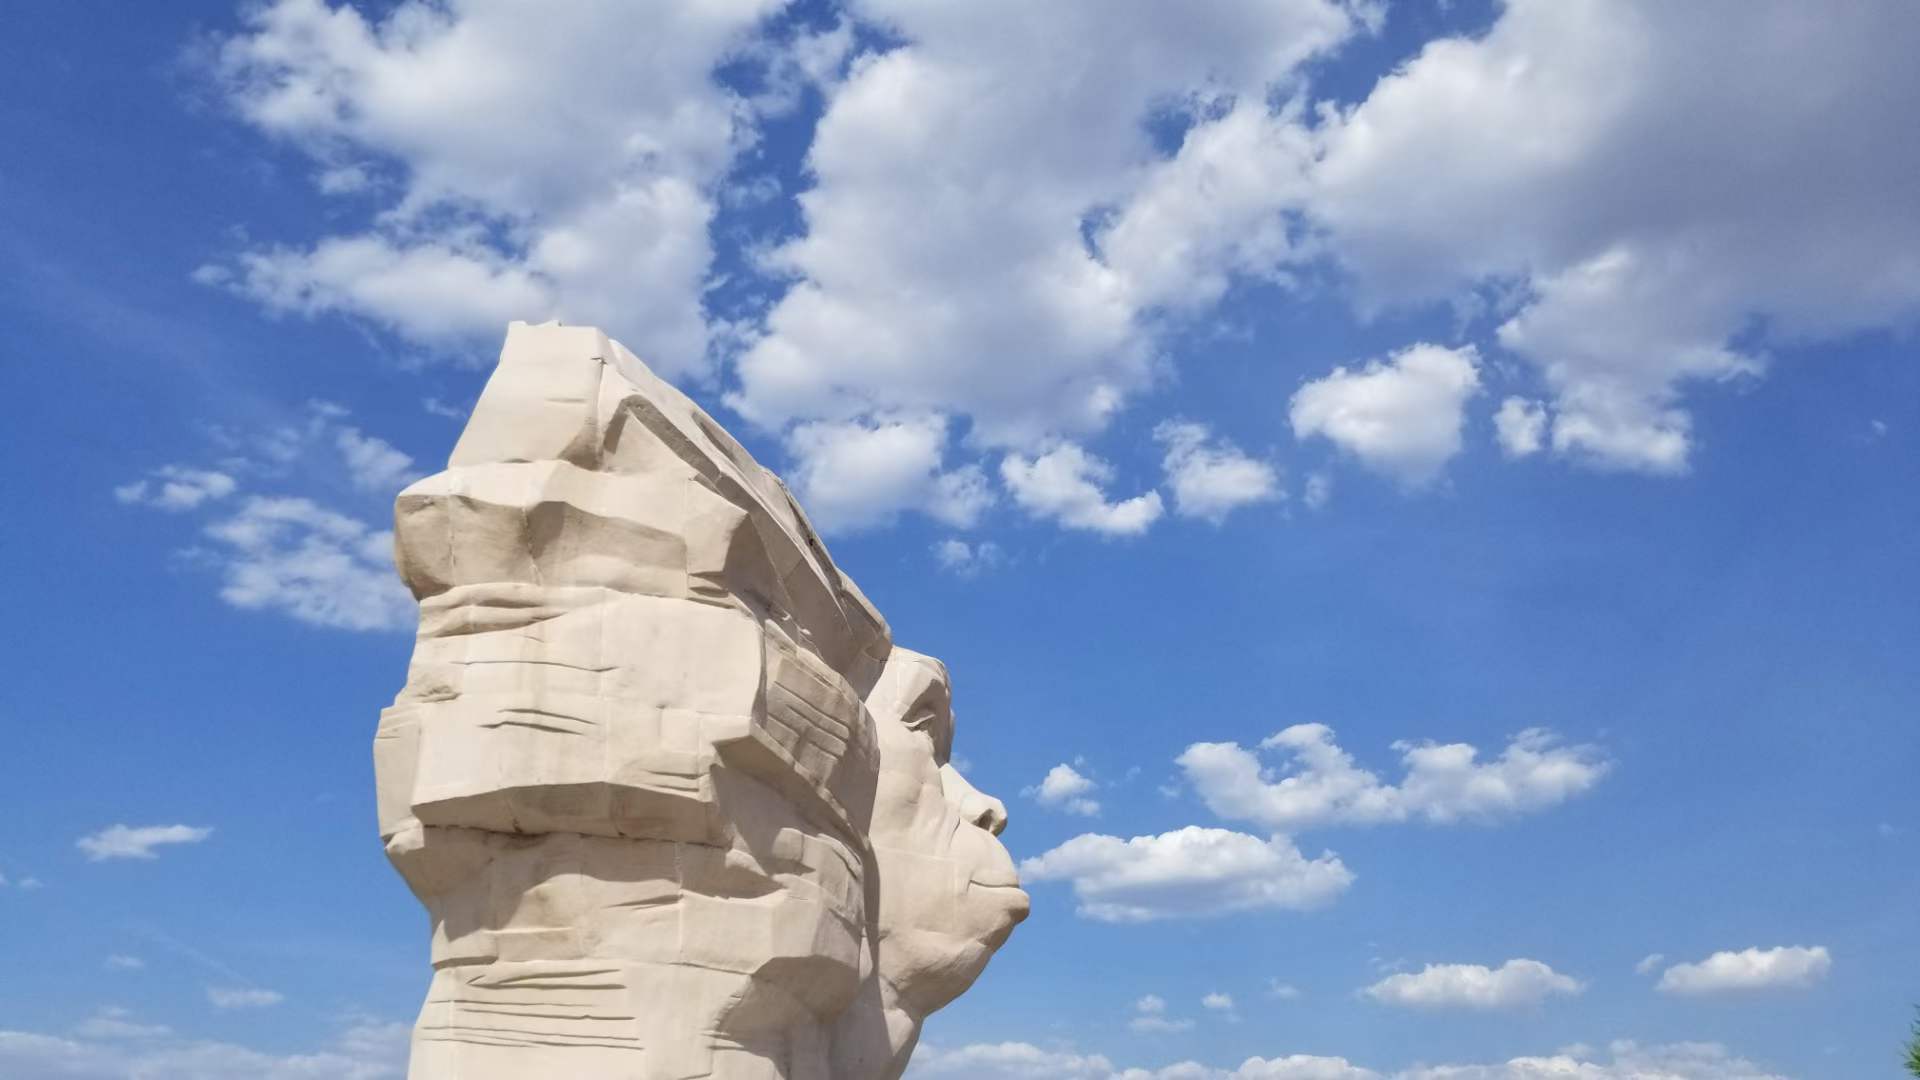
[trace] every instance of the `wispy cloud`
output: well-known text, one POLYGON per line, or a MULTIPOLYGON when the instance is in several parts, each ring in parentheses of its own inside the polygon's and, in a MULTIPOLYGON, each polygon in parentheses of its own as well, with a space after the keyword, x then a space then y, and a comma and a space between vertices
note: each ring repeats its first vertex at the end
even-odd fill
POLYGON ((156 849, 163 846, 200 843, 213 833, 213 828, 175 824, 134 827, 116 823, 96 833, 77 839, 76 846, 92 861, 123 859, 151 860, 157 857, 156 849))
POLYGON ((206 993, 210 1003, 223 1010, 264 1008, 279 1005, 284 999, 284 995, 274 990, 254 987, 208 987, 206 993))

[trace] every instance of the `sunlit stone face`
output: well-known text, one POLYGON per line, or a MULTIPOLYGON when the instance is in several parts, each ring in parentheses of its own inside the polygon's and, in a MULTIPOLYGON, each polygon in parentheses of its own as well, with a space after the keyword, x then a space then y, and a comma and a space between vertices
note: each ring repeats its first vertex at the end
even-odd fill
POLYGON ((875 721, 881 764, 870 835, 879 881, 879 968, 905 1008, 921 1017, 947 1004, 974 981, 1029 908, 1028 896, 1019 888, 1014 862, 997 837, 1009 820, 1002 802, 976 791, 951 763, 955 723, 947 671, 939 661, 896 646, 868 702, 875 721))

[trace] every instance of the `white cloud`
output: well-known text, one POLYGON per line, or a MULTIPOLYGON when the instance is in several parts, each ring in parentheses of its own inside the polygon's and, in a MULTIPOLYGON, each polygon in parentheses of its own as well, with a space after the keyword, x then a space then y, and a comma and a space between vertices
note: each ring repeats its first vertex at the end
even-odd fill
POLYGON ((390 497, 418 477, 412 458, 378 437, 367 435, 352 427, 343 426, 336 432, 336 445, 348 470, 349 478, 354 487, 390 497))
POLYGON ((1304 384, 1291 398, 1288 417, 1296 438, 1323 437, 1356 456, 1361 462, 1410 486, 1429 484, 1460 449, 1465 402, 1480 391, 1478 351, 1471 345, 1451 349, 1422 342, 1397 351, 1385 361, 1375 360, 1356 372, 1337 366, 1331 374, 1304 384))
POLYGON ((217 1008, 222 1010, 263 1008, 277 1005, 284 1001, 284 994, 269 989, 242 987, 208 987, 206 991, 209 1002, 217 1008))
POLYGON ((975 464, 941 471, 947 436, 945 419, 929 414, 914 417, 810 423, 796 426, 787 436, 786 446, 795 463, 791 474, 800 500, 823 533, 849 532, 890 523, 901 509, 914 509, 955 528, 972 528, 994 500, 984 472, 975 464))
POLYGON ((1192 1029, 1195 1023, 1190 1019, 1168 1017, 1166 1001, 1157 995, 1146 994, 1134 1003, 1133 1014, 1128 1021, 1128 1028, 1136 1033, 1157 1034, 1177 1033, 1192 1029))
POLYGON ((872 410, 947 410, 973 419, 973 437, 988 445, 1033 446, 1041 439, 1096 431, 1124 398, 1154 380, 1153 311, 1205 300, 1229 262, 1270 261, 1284 245, 1284 230, 1244 227, 1242 203, 1268 199, 1266 169, 1234 159, 1239 150, 1269 147, 1259 131, 1220 133, 1230 150, 1195 149, 1180 176, 1163 166, 1142 121, 1157 110, 1200 113, 1238 96, 1250 103, 1245 127, 1266 128, 1255 102, 1355 29, 1346 11, 1322 0, 1224 4, 1195 10, 999 2, 957 10, 888 0, 872 0, 860 10, 906 45, 856 62, 832 92, 808 157, 817 185, 800 197, 806 232, 772 253, 772 264, 797 278, 766 318, 765 333, 740 359, 736 408, 762 423, 856 415, 872 410), (1184 196, 1197 183, 1223 197, 1203 206, 1184 196))
POLYGON ((1420 820, 1438 824, 1490 820, 1554 806, 1593 788, 1610 766, 1593 746, 1560 746, 1551 734, 1537 728, 1522 731, 1495 760, 1480 762, 1478 749, 1468 744, 1396 743, 1407 771, 1398 785, 1385 783, 1334 742, 1333 730, 1321 724, 1298 724, 1262 741, 1260 749, 1284 751, 1291 760, 1281 771, 1266 767, 1255 753, 1232 743, 1194 743, 1177 759, 1193 789, 1213 812, 1226 819, 1250 821, 1273 830, 1290 832, 1333 824, 1376 824, 1420 820))
POLYGON ((1302 498, 1303 503, 1311 510, 1320 511, 1330 502, 1334 486, 1332 477, 1324 472, 1316 472, 1309 475, 1305 483, 1302 498))
POLYGON ((1547 410, 1543 404, 1515 396, 1508 396, 1502 403, 1494 418, 1497 441, 1504 455, 1510 458, 1526 457, 1539 452, 1545 446, 1548 420, 1547 410))
POLYGON ((110 954, 105 961, 105 967, 116 970, 140 970, 146 966, 144 960, 137 956, 125 954, 110 954))
POLYGON ((1134 196, 1094 238, 1101 258, 1128 287, 1137 304, 1186 312, 1202 310, 1220 301, 1236 276, 1286 280, 1282 267, 1296 257, 1296 245, 1281 210, 1297 203, 1306 194, 1308 165, 1314 154, 1313 140, 1301 123, 1305 111, 1298 99, 1272 110, 1264 97, 1249 94, 1233 102, 1217 117, 1198 116, 1173 157, 1155 164, 1134 196))
POLYGON ((225 575, 220 597, 237 608, 275 610, 312 625, 353 630, 395 630, 413 627, 418 619, 414 602, 392 568, 392 532, 374 529, 361 520, 320 506, 310 499, 293 497, 252 497, 233 516, 210 524, 204 532, 223 547, 209 554, 225 575))
POLYGON ((412 242, 380 235, 326 238, 310 249, 280 247, 241 254, 234 289, 273 312, 314 316, 337 313, 358 315, 422 343, 448 348, 470 341, 478 344, 489 331, 498 335, 511 320, 543 321, 555 316, 556 302, 539 276, 491 248, 478 235, 461 242, 412 242))
POLYGON ((167 845, 200 843, 213 833, 212 827, 195 827, 183 825, 159 825, 138 827, 116 824, 76 841, 76 846, 85 853, 89 861, 101 861, 117 859, 135 859, 150 860, 157 857, 155 848, 167 845))
POLYGON ((1366 988, 1364 993, 1375 1001, 1391 1005, 1420 1008, 1461 1008, 1495 1010, 1533 1007, 1554 996, 1574 996, 1585 990, 1579 980, 1556 972, 1547 965, 1531 959, 1511 959, 1496 969, 1474 964, 1428 964, 1421 972, 1394 974, 1366 988))
POLYGON ((1376 1080, 1378 1074, 1350 1063, 1346 1058, 1297 1054, 1272 1058, 1249 1058, 1236 1069, 1179 1073, 1163 1069, 1164 1080, 1180 1080, 1184 1077, 1193 1077, 1197 1080, 1376 1080))
MULTIPOLYGON (((221 599, 238 608, 277 610, 314 625, 359 630, 403 629, 413 626, 417 609, 392 567, 392 533, 307 497, 254 495, 202 527, 203 535, 215 543, 183 552, 192 562, 222 573, 221 599)), ((216 430, 216 436, 228 453, 223 466, 233 473, 285 483, 297 475, 319 486, 387 497, 417 476, 412 458, 385 441, 345 422, 348 410, 326 401, 308 402, 303 419, 254 436, 216 430)), ((170 480, 157 494, 148 492, 146 481, 117 490, 120 501, 186 510, 236 489, 229 475, 168 465, 154 474, 170 480), (197 477, 195 495, 178 494, 177 485, 197 477)))
POLYGON ((1310 861, 1283 836, 1266 839, 1222 829, 1190 826, 1165 834, 1127 838, 1085 833, 1021 864, 1022 878, 1035 882, 1070 880, 1083 916, 1105 922, 1141 922, 1169 918, 1209 916, 1258 909, 1309 909, 1326 904, 1346 889, 1354 877, 1331 852, 1310 861))
POLYGON ((233 286, 274 311, 354 314, 434 347, 495 339, 509 319, 558 317, 603 325, 665 373, 702 371, 709 341, 700 301, 712 259, 709 237, 717 187, 750 136, 745 108, 711 77, 716 64, 745 45, 774 0, 657 4, 587 3, 550 11, 482 0, 440 5, 408 0, 371 22, 353 8, 315 0, 280 0, 248 11, 244 31, 223 42, 216 67, 230 102, 246 121, 307 151, 322 167, 321 188, 337 193, 356 188, 327 179, 375 161, 397 184, 358 186, 354 199, 392 192, 367 227, 305 244, 250 250, 238 258, 233 286))
POLYGON ((172 1029, 166 1025, 141 1023, 135 1020, 129 1010, 118 1007, 105 1007, 74 1027, 74 1034, 86 1038, 124 1040, 152 1039, 170 1034, 172 1029))
POLYGON ((1218 1011, 1233 1011, 1235 1004, 1230 994, 1219 992, 1210 992, 1202 997, 1202 1006, 1208 1009, 1218 1011))
POLYGON ((1071 764, 1061 763, 1051 769, 1038 785, 1024 789, 1022 793, 1044 806, 1060 809, 1081 816, 1097 816, 1100 811, 1100 803, 1087 796, 1098 787, 1096 782, 1077 771, 1071 764))
POLYGON ((1084 1055, 1068 1050, 1051 1050, 1023 1042, 974 1043, 952 1048, 922 1042, 912 1057, 905 1075, 909 1078, 936 1077, 962 1077, 968 1080, 1110 1080, 1120 1075, 1109 1060, 1099 1055, 1084 1055))
POLYGON ((970 577, 1003 564, 1004 554, 1000 546, 990 541, 969 542, 956 538, 947 538, 932 545, 933 555, 941 568, 963 577, 970 577))
POLYGON ((1071 442, 1059 443, 1033 459, 1009 453, 1001 463, 1002 478, 1016 503, 1033 516, 1052 519, 1066 527, 1113 535, 1138 535, 1145 532, 1161 515, 1163 508, 1159 492, 1153 491, 1110 503, 1101 487, 1113 479, 1113 467, 1071 442))
POLYGON ((1219 523, 1232 511, 1246 505, 1275 500, 1280 496, 1277 471, 1271 464, 1248 457, 1228 441, 1213 441, 1206 425, 1187 421, 1167 421, 1155 427, 1154 438, 1166 448, 1163 463, 1177 514, 1219 523))
POLYGON ((471 406, 463 407, 447 403, 436 397, 430 396, 422 399, 422 409, 430 415, 463 422, 467 420, 471 412, 471 406))
POLYGON ((1482 36, 1435 41, 1324 130, 1309 211, 1369 304, 1447 300, 1469 305, 1492 290, 1516 298, 1495 310, 1501 343, 1531 362, 1553 395, 1551 444, 1555 451, 1611 467, 1670 474, 1684 469, 1692 444, 1690 417, 1676 404, 1686 385, 1760 370, 1767 346, 1910 323, 1920 312, 1920 206, 1905 193, 1920 166, 1920 143, 1886 135, 1907 128, 1920 72, 1904 59, 1920 46, 1920 23, 1903 0, 1853 4, 1844 20, 1787 0, 1758 0, 1731 21, 1702 6, 1637 0, 1624 4, 1515 0, 1482 36))
POLYGON ((302 1054, 274 1054, 231 1043, 181 1037, 163 1025, 141 1024, 123 1010, 105 1009, 77 1026, 72 1037, 0 1029, 0 1075, 73 1080, 230 1080, 400 1080, 405 1073, 407 1025, 356 1020, 338 1034, 331 1048, 302 1054))
POLYGON ((1636 974, 1647 975, 1657 970, 1666 958, 1662 953, 1651 953, 1635 964, 1634 970, 1636 974))
POLYGON ((1674 964, 1664 971, 1655 988, 1662 992, 1683 995, 1710 995, 1762 990, 1809 988, 1823 980, 1832 968, 1831 956, 1825 947, 1782 946, 1717 952, 1699 962, 1674 964))
POLYGON ((318 400, 306 402, 304 420, 274 427, 263 434, 251 436, 216 429, 215 438, 228 455, 221 459, 221 471, 169 465, 153 471, 158 483, 144 479, 115 489, 116 498, 122 503, 175 511, 192 510, 232 494, 240 487, 237 477, 284 479, 297 466, 331 485, 343 480, 353 490, 387 497, 419 476, 412 458, 386 441, 345 422, 350 412, 337 404, 318 400))
POLYGON ((1604 1061, 1590 1049, 1570 1048, 1550 1057, 1519 1057, 1500 1064, 1424 1066, 1395 1074, 1394 1080, 1615 1080, 1782 1080, 1786 1078, 1732 1054, 1720 1044, 1695 1042, 1643 1047, 1631 1041, 1613 1042, 1604 1061))
POLYGON ((142 479, 114 488, 114 496, 120 503, 131 505, 143 505, 171 512, 191 510, 206 502, 223 498, 233 493, 237 487, 236 481, 226 473, 174 465, 167 465, 153 471, 153 480, 142 479))
POLYGON ((924 1043, 910 1064, 906 1077, 964 1077, 968 1080, 1388 1080, 1510 1080, 1774 1080, 1785 1079, 1733 1054, 1718 1044, 1697 1042, 1645 1047, 1629 1041, 1615 1041, 1603 1057, 1590 1048, 1572 1047, 1550 1057, 1522 1057, 1495 1064, 1446 1064, 1414 1067, 1398 1073, 1380 1074, 1339 1057, 1300 1055, 1249 1058, 1237 1067, 1211 1067, 1190 1060, 1155 1070, 1117 1067, 1106 1057, 1065 1048, 1048 1049, 1022 1042, 970 1045, 952 1048, 924 1043))
MULTIPOLYGON (((232 105, 252 124, 309 152, 323 186, 370 216, 337 234, 248 250, 206 274, 280 312, 350 312, 432 345, 495 337, 512 315, 601 322, 671 376, 708 372, 711 356, 739 347, 731 404, 782 437, 796 424, 938 424, 927 467, 841 502, 851 521, 885 522, 903 508, 977 515, 987 476, 945 467, 951 440, 1031 458, 1064 439, 1084 443, 1134 397, 1166 381, 1173 337, 1205 320, 1236 280, 1320 283, 1328 260, 1362 309, 1444 302, 1530 364, 1534 383, 1495 417, 1503 448, 1655 472, 1684 471, 1694 438, 1681 396, 1691 383, 1760 372, 1771 348, 1863 330, 1908 325, 1920 314, 1920 210, 1903 193, 1920 153, 1900 131, 1920 80, 1903 62, 1920 37, 1901 0, 1871 0, 1843 21, 1773 0, 1731 24, 1680 4, 1514 1, 1478 37, 1434 41, 1349 109, 1313 102, 1299 72, 1381 18, 1381 5, 1309 0, 1211 5, 1205 11, 995 2, 960 17, 938 6, 869 0, 832 28, 775 44, 757 30, 776 0, 573 5, 561 16, 483 0, 407 1, 375 19, 321 0, 280 0, 256 8, 215 64, 232 105), (771 197, 766 171, 728 179, 755 141, 754 117, 789 109, 809 82, 827 99, 808 157, 801 233, 781 241, 760 236, 753 288, 786 287, 766 311, 704 315, 717 208, 771 197), (770 90, 744 103, 712 78, 720 61, 764 64, 770 90), (927 495, 929 478, 961 488, 956 498, 927 495), (876 35, 897 44, 849 55, 876 35)), ((1469 350, 1414 344, 1390 360, 1309 383, 1293 403, 1296 434, 1324 436, 1411 485, 1429 481, 1458 449, 1461 410, 1479 386, 1469 350)), ((1256 469, 1211 474, 1230 500, 1263 491, 1256 469)), ((1231 506, 1183 496, 1172 483, 1174 510, 1217 518, 1231 506)), ((1124 531, 1142 530, 1159 511, 1140 498, 1124 531)))
POLYGON ((1303 992, 1297 987, 1274 977, 1268 981, 1268 995, 1283 1000, 1298 1000, 1303 996, 1303 992))

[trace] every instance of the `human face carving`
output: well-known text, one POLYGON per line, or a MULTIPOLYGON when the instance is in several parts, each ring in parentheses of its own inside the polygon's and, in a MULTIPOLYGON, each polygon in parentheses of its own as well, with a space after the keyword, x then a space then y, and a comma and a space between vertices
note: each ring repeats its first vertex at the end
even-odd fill
POLYGON ((1003 803, 976 790, 951 763, 954 721, 947 671, 938 660, 896 647, 867 702, 875 723, 880 754, 880 773, 869 838, 878 870, 878 960, 880 976, 892 986, 900 1006, 920 1018, 947 1004, 970 986, 1029 909, 1029 897, 1020 889, 1013 860, 997 838, 1009 822, 1003 803))

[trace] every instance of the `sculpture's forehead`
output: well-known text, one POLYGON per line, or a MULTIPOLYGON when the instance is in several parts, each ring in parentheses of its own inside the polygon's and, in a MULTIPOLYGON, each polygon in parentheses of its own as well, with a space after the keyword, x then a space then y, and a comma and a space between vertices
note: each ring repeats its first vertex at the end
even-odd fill
POLYGON ((870 708, 877 712, 902 712, 918 703, 937 703, 941 708, 950 707, 951 695, 948 671, 940 660, 896 645, 890 650, 881 678, 868 698, 870 708))
MULTIPOLYGON (((495 579, 604 586, 608 566, 618 569, 616 588, 674 592, 646 581, 634 586, 630 568, 656 565, 708 599, 736 598, 772 611, 863 695, 872 686, 891 644, 886 620, 836 564, 785 487, 687 396, 657 376, 627 350, 593 328, 515 324, 480 400, 449 461, 449 470, 416 485, 402 496, 455 495, 471 500, 491 473, 500 481, 484 497, 499 505, 503 521, 528 508, 561 507, 567 511, 550 515, 561 535, 530 538, 526 545, 547 558, 536 573, 505 571, 495 579), (585 554, 572 567, 555 568, 552 555, 585 554), (591 580, 572 582, 568 572, 581 567, 598 574, 591 580)), ((440 553, 450 524, 435 520, 422 529, 402 530, 403 572, 440 553)), ((484 537, 502 530, 484 521, 465 532, 484 537)), ((408 576, 420 596, 437 590, 408 576)))

